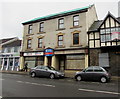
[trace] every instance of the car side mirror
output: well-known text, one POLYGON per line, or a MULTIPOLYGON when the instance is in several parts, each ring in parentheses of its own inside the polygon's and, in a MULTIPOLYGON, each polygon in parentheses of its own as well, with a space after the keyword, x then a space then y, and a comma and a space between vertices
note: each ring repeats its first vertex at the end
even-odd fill
POLYGON ((48 71, 48 69, 44 69, 47 71, 48 71))
POLYGON ((85 70, 82 71, 85 72, 85 70))

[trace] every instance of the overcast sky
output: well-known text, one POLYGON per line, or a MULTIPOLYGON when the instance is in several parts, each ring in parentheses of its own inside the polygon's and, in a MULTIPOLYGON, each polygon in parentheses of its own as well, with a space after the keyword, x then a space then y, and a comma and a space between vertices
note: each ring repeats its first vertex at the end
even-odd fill
POLYGON ((1 1, 0 2, 0 39, 4 38, 15 37, 19 37, 21 40, 23 33, 23 29, 22 22, 24 22, 38 17, 45 16, 47 15, 61 12, 74 9, 79 8, 93 4, 95 4, 96 9, 99 20, 104 19, 109 10, 115 17, 118 17, 118 1, 120 0, 84 0, 84 3, 83 0, 48 0, 3 0, 1 1))

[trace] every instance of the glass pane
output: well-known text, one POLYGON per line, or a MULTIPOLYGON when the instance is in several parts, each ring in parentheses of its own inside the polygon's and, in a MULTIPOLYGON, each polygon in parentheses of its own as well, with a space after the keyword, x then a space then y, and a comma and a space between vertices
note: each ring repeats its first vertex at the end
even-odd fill
POLYGON ((64 24, 59 24, 59 28, 64 28, 64 24))
POLYGON ((62 46, 63 45, 63 41, 59 41, 58 44, 58 46, 62 46))
POLYGON ((79 16, 74 16, 74 21, 78 21, 79 20, 79 16))
POLYGON ((105 35, 101 35, 101 42, 105 42, 105 35))
POLYGON ((78 26, 79 24, 79 22, 74 22, 74 26, 78 26))
POLYGON ((40 27, 43 27, 45 25, 42 23, 40 23, 40 27))
POLYGON ((63 40, 63 36, 58 36, 58 40, 63 40))
POLYGON ((32 29, 32 25, 29 25, 29 29, 31 30, 32 29))
POLYGON ((101 31, 100 29, 100 34, 105 34, 105 30, 103 28, 101 31))
POLYGON ((106 33, 110 33, 110 29, 106 29, 106 33))
POLYGON ((79 44, 79 33, 75 33, 74 35, 73 33, 73 44, 79 44))
POLYGON ((41 27, 40 30, 40 32, 43 32, 43 27, 41 27))
POLYGON ((39 43, 43 42, 42 41, 42 39, 39 39, 39 43))
POLYGON ((64 19, 60 19, 59 22, 60 23, 64 23, 64 19))
POLYGON ((40 43, 39 46, 40 49, 42 47, 42 43, 40 43))
POLYGON ((32 30, 29 30, 29 34, 33 33, 32 32, 32 30))
POLYGON ((111 39, 110 35, 106 35, 106 41, 110 41, 111 39))
POLYGON ((115 32, 115 28, 111 28, 111 33, 114 32, 115 32))

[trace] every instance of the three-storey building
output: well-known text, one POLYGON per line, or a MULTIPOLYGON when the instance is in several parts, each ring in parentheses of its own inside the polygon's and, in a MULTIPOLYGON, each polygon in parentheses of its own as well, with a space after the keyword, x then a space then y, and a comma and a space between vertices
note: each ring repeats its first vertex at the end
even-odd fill
POLYGON ((84 68, 88 66, 88 44, 87 40, 88 40, 87 32, 90 27, 93 23, 93 22, 97 20, 97 17, 95 8, 94 4, 89 6, 72 10, 59 13, 46 16, 42 17, 36 18, 32 20, 22 23, 24 27, 23 40, 21 56, 21 69, 27 61, 29 68, 34 67, 38 65, 47 65, 52 66, 59 70, 69 70, 67 71, 74 70, 79 70, 84 68))

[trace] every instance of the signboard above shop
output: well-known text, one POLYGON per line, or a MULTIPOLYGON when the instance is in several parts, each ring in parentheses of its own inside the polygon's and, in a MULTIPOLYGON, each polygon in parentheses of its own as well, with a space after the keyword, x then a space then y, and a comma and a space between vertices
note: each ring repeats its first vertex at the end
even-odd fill
POLYGON ((45 49, 45 56, 53 56, 54 52, 53 49, 45 49))
POLYGON ((32 52, 30 53, 24 53, 24 56, 41 56, 45 54, 42 52, 32 52))

